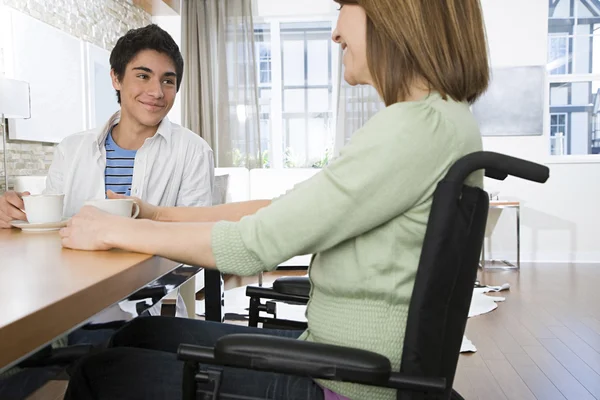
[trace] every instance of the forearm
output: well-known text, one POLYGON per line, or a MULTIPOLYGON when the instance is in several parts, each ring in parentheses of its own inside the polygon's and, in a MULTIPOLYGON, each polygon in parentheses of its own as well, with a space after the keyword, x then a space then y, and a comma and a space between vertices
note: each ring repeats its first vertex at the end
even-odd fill
POLYGON ((213 223, 164 223, 147 220, 135 220, 131 219, 117 225, 106 233, 105 242, 112 247, 134 252, 156 255, 187 264, 208 268, 217 268, 211 245, 211 232, 213 223))
POLYGON ((231 203, 209 207, 163 207, 159 208, 154 219, 161 222, 215 222, 223 220, 232 222, 239 221, 242 217, 256 213, 258 210, 271 204, 271 200, 255 200, 243 202, 231 203))

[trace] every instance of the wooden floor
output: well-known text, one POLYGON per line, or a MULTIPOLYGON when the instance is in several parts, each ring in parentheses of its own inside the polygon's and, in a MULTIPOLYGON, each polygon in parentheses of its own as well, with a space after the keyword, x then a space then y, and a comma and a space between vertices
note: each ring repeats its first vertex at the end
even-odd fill
POLYGON ((486 285, 499 285, 509 281, 511 289, 500 294, 507 299, 498 308, 490 313, 468 319, 466 335, 478 349, 475 354, 461 355, 454 387, 466 399, 516 399, 520 400, 537 399, 543 400, 564 399, 582 400, 600 398, 600 265, 522 265, 520 272, 491 270, 480 273, 480 280, 486 285))
MULTIPOLYGON (((479 350, 473 354, 461 355, 454 387, 467 400, 477 399, 494 400, 499 399, 532 400, 571 399, 575 400, 600 399, 600 265, 524 265, 520 271, 487 270, 478 274, 482 284, 499 285, 507 282, 511 284, 510 290, 498 294, 507 298, 497 309, 489 313, 468 319, 466 335, 479 350)), ((257 282, 256 278, 227 277, 225 286, 228 289, 257 282)), ((270 275, 304 275, 305 271, 279 271, 270 275)), ((42 396, 34 398, 59 398, 42 396)))

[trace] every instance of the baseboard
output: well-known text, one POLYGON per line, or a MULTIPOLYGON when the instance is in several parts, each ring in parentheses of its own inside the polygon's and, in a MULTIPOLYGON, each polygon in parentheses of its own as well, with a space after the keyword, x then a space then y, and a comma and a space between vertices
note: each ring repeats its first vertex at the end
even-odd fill
MULTIPOLYGON (((593 251, 591 252, 575 252, 571 253, 561 252, 540 252, 522 251, 520 263, 528 263, 545 264, 549 263, 558 264, 600 264, 600 252, 593 251)), ((513 263, 516 263, 516 252, 490 252, 485 254, 486 260, 506 260, 513 263)))

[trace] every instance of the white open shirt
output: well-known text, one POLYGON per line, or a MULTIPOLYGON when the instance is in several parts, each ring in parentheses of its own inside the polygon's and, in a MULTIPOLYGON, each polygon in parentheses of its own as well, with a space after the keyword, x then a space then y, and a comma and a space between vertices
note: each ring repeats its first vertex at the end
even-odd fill
MULTIPOLYGON (((171 122, 165 117, 159 126, 155 135, 147 139, 136 154, 132 178, 131 195, 155 205, 164 206, 210 206, 212 202, 212 193, 214 182, 214 162, 213 151, 203 139, 191 131, 171 122)), ((64 217, 70 217, 76 214, 86 201, 105 198, 105 178, 106 158, 105 141, 109 131, 120 119, 120 112, 116 112, 104 126, 68 136, 56 147, 53 160, 47 176, 45 193, 65 194, 64 217)))

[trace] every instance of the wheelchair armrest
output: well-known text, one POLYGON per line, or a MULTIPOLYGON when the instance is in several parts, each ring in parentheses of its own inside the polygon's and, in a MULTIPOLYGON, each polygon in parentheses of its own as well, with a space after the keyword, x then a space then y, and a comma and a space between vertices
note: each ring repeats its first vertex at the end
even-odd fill
POLYGON ((389 360, 384 356, 364 350, 335 346, 261 334, 231 334, 223 337, 217 341, 212 354, 209 349, 188 345, 180 345, 178 353, 181 359, 228 366, 310 376, 334 380, 343 380, 361 383, 382 384, 388 381, 392 369, 389 360))
POLYGON ((344 381, 375 386, 391 387, 401 389, 423 391, 442 392, 446 389, 445 378, 435 378, 411 377, 398 373, 391 373, 391 363, 385 356, 364 350, 259 334, 230 334, 219 339, 214 348, 182 344, 178 350, 178 358, 184 361, 251 369, 331 380, 344 381))
POLYGON ((308 301, 308 295, 302 295, 284 294, 279 292, 272 288, 263 287, 255 286, 246 286, 246 296, 258 299, 265 298, 274 300, 278 300, 290 303, 301 304, 306 304, 308 301))
POLYGON ((309 279, 306 277, 282 277, 274 281, 273 285, 273 289, 278 292, 283 294, 287 294, 300 296, 304 296, 308 297, 310 294, 311 285, 309 279))

